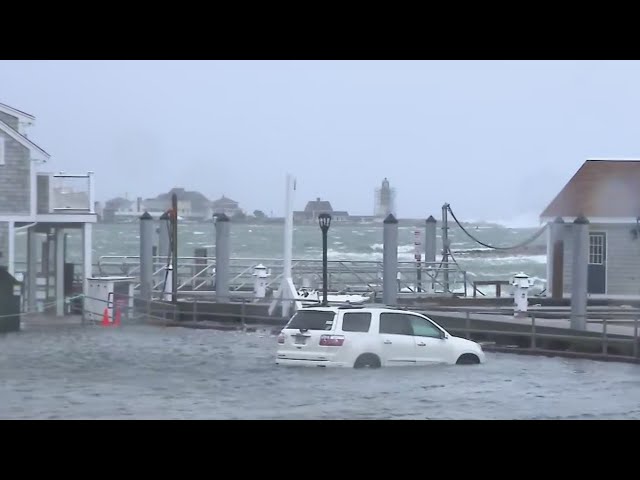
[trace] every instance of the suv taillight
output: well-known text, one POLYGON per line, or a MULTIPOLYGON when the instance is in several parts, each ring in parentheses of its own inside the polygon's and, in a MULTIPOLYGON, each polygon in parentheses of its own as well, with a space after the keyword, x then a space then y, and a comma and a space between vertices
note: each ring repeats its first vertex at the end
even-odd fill
POLYGON ((285 342, 285 335, 283 333, 279 334, 279 335, 277 340, 278 344, 284 344, 285 342))
POLYGON ((344 336, 334 335, 322 335, 320 338, 320 343, 319 341, 320 346, 342 346, 344 342, 344 336))

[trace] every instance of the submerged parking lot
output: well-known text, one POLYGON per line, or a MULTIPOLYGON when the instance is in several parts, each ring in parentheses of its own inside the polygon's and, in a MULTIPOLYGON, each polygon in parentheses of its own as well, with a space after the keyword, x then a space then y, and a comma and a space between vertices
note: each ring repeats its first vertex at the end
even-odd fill
POLYGON ((487 353, 487 364, 466 366, 402 367, 374 370, 299 368, 277 367, 273 361, 277 338, 266 332, 245 333, 144 326, 125 326, 121 328, 103 328, 96 326, 40 327, 0 336, 0 418, 26 418, 233 419, 521 419, 640 418, 640 366, 616 363, 487 353))

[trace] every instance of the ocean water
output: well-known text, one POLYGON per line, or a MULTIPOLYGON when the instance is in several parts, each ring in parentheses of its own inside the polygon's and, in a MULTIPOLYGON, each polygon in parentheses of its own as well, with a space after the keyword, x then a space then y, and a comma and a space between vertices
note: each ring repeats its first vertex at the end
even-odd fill
MULTIPOLYGON (((538 237, 528 248, 515 251, 491 250, 473 241, 455 225, 450 228, 449 235, 454 256, 461 269, 467 271, 469 280, 508 280, 517 273, 523 272, 534 278, 537 290, 544 289, 546 276, 545 234, 538 237)), ((382 225, 341 225, 333 223, 328 236, 328 256, 330 260, 382 260, 382 225)), ((231 241, 232 257, 245 258, 283 258, 283 225, 267 224, 231 224, 231 241)), ((93 230, 93 249, 94 263, 102 256, 139 255, 139 224, 96 224, 93 230)), ((464 226, 482 242, 501 247, 516 245, 534 234, 539 228, 515 228, 486 224, 464 226)), ((192 256, 197 247, 207 247, 211 256, 215 253, 215 232, 213 223, 184 223, 179 226, 179 256, 192 256)), ((297 225, 294 229, 293 243, 294 259, 321 259, 322 246, 320 229, 315 225, 297 225)), ((414 260, 414 231, 419 230, 424 234, 424 223, 413 226, 399 226, 399 261, 410 261, 414 260)), ((81 258, 80 234, 69 229, 68 254, 71 262, 79 262, 81 258)), ((22 233, 17 237, 16 248, 17 261, 24 261, 26 249, 26 235, 22 233)), ((441 251, 441 237, 438 229, 437 248, 441 251)), ((435 260, 441 261, 441 254, 435 260)))
POLYGON ((276 339, 268 334, 125 325, 117 329, 96 326, 38 327, 0 337, 0 419, 640 419, 640 366, 580 360, 487 353, 486 365, 399 367, 376 370, 331 369, 279 367, 274 364, 276 339))

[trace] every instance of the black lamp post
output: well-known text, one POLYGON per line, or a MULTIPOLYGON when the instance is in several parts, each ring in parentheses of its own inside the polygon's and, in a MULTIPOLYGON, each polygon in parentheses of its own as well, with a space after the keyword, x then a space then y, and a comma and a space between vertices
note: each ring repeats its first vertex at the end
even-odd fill
POLYGON ((323 244, 323 305, 327 305, 328 276, 327 269, 327 235, 331 222, 331 215, 327 213, 321 213, 318 217, 318 221, 322 232, 323 244))

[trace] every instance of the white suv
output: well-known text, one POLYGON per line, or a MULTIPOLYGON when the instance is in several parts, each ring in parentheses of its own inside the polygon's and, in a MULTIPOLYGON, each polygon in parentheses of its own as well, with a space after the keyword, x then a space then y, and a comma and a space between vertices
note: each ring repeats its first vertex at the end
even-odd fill
POLYGON ((275 362, 280 365, 363 367, 376 368, 384 366, 443 364, 471 364, 484 363, 485 357, 480 344, 461 338, 452 336, 437 324, 425 316, 415 312, 385 307, 349 307, 310 307, 299 310, 290 320, 278 337, 278 348, 275 362))

